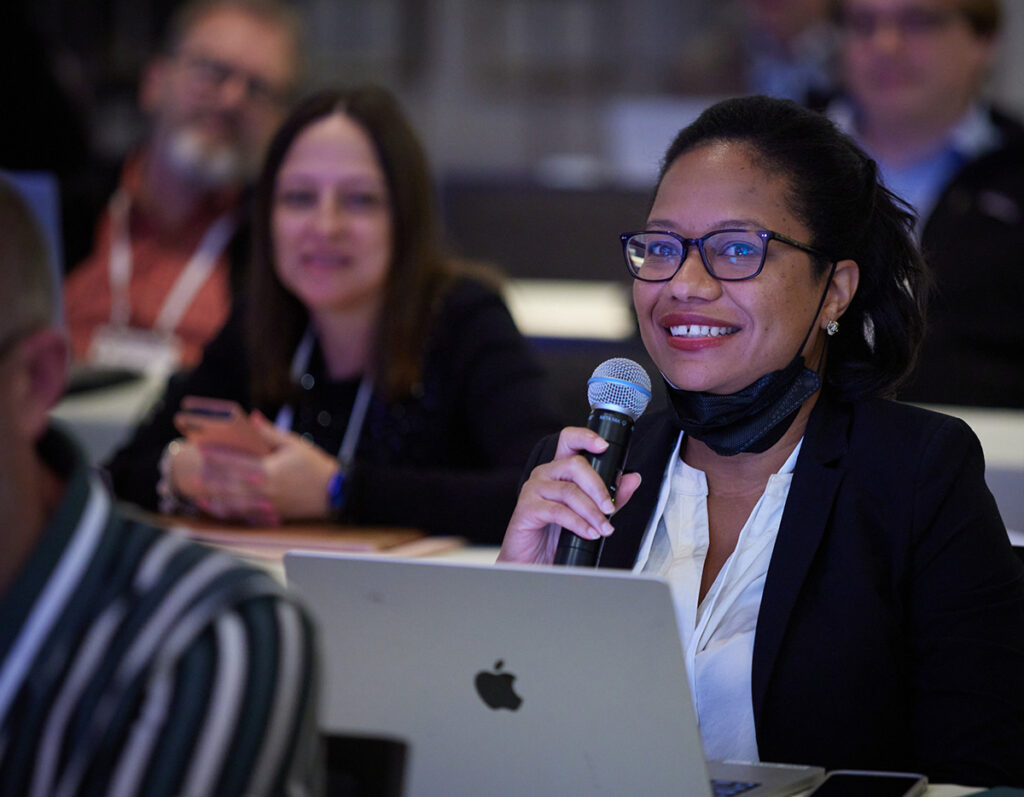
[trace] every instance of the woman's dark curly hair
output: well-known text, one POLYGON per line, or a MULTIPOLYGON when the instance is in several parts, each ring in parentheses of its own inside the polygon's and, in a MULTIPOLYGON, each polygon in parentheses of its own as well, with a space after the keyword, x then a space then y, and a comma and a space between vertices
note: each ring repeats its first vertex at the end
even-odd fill
POLYGON ((665 154, 657 184, 678 157, 707 143, 734 142, 747 146, 763 169, 788 181, 787 206, 811 232, 810 244, 828 254, 831 260, 820 259, 814 264, 820 276, 828 271, 833 260, 853 259, 859 266, 859 283, 855 296, 843 316, 840 332, 829 340, 824 380, 841 397, 850 400, 893 393, 912 367, 925 329, 925 305, 931 277, 913 236, 914 214, 911 207, 881 184, 875 162, 825 116, 788 100, 757 96, 728 99, 710 107, 677 135, 665 154))

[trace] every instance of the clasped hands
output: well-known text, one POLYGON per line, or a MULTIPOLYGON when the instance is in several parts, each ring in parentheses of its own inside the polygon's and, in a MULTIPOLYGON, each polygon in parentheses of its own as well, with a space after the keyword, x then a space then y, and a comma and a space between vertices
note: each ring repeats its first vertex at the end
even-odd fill
POLYGON ((327 514, 327 485, 338 465, 334 457, 295 433, 278 429, 257 410, 250 417, 261 438, 268 444, 269 453, 258 455, 214 443, 195 443, 186 438, 177 441, 170 465, 170 480, 176 492, 213 517, 225 520, 240 520, 252 525, 275 526, 286 520, 324 518, 327 514))

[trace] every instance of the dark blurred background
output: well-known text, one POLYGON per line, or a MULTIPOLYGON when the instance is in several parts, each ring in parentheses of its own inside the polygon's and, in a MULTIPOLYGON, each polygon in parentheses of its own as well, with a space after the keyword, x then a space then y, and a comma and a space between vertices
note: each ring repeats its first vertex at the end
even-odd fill
MULTIPOLYGON (((565 276, 607 278, 618 276, 617 234, 641 219, 652 173, 671 134, 714 98, 748 90, 741 64, 749 49, 742 24, 751 7, 773 5, 761 0, 312 0, 294 0, 308 27, 307 89, 334 82, 377 81, 398 93, 424 138, 443 189, 453 238, 472 254, 493 258, 512 273, 539 277, 538 271, 565 269, 565 276), (587 254, 571 262, 537 256, 539 250, 558 253, 556 242, 530 235, 538 217, 555 227, 561 212, 591 219, 594 240, 576 242, 587 254), (484 229, 483 219, 493 211, 510 222, 504 238, 484 229), (589 256, 600 243, 608 259, 589 256)), ((52 170, 75 192, 85 163, 118 163, 139 136, 142 123, 135 98, 141 68, 155 50, 176 0, 6 0, 0 12, 0 51, 4 121, 0 128, 0 168, 52 170)), ((990 90, 1006 107, 1024 112, 1024 55, 1024 3, 1005 2, 1006 34, 990 90)), ((73 263, 77 241, 92 231, 76 229, 73 214, 66 219, 73 263)))

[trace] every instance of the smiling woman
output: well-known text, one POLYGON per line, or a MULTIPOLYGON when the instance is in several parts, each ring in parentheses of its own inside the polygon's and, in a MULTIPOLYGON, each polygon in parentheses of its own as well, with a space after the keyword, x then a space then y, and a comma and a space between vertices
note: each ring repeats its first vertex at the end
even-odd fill
POLYGON ((879 181, 874 163, 825 117, 787 101, 750 96, 714 105, 678 134, 666 153, 645 230, 621 235, 642 341, 665 381, 671 406, 638 419, 613 507, 606 487, 581 454, 600 454, 608 445, 589 429, 569 427, 536 448, 502 545, 501 560, 550 564, 563 527, 586 539, 604 538, 602 564, 661 575, 672 587, 696 707, 708 758, 781 761, 827 767, 917 771, 939 782, 1024 785, 1019 739, 1024 738, 1024 576, 985 481, 981 446, 972 431, 957 419, 886 400, 911 366, 924 330, 922 306, 928 278, 912 235, 912 214, 879 181))
POLYGON ((644 282, 642 268, 634 285, 634 302, 644 343, 674 387, 714 394, 731 394, 748 386, 765 374, 784 368, 795 356, 817 364, 824 353, 823 323, 841 316, 856 290, 858 270, 853 260, 835 261, 813 247, 799 242, 812 234, 787 205, 788 178, 784 174, 766 172, 756 167, 757 158, 747 145, 716 141, 680 155, 664 176, 648 220, 649 228, 687 232, 687 227, 707 239, 695 247, 697 257, 680 258, 680 269, 666 281, 644 282), (816 259, 831 266, 823 275, 811 267, 816 259), (704 327, 727 332, 719 335, 704 334, 704 327), (769 231, 785 230, 788 235, 769 231))
POLYGON ((317 329, 334 333, 320 335, 321 347, 330 372, 339 379, 364 372, 372 346, 373 323, 380 311, 392 256, 393 223, 386 179, 369 136, 354 122, 338 112, 310 125, 294 142, 279 171, 273 202, 271 221, 275 272, 284 287, 305 304, 317 329))
POLYGON ((270 525, 296 517, 409 527, 496 543, 514 503, 518 473, 535 440, 558 427, 543 374, 511 318, 490 275, 448 259, 442 251, 433 203, 434 188, 426 159, 415 134, 391 95, 378 87, 324 91, 299 104, 272 139, 255 198, 254 241, 249 290, 197 369, 172 383, 160 409, 108 466, 120 497, 169 511, 189 507, 223 518, 270 525), (174 415, 188 394, 235 400, 247 409, 271 453, 259 456, 178 438, 174 415))

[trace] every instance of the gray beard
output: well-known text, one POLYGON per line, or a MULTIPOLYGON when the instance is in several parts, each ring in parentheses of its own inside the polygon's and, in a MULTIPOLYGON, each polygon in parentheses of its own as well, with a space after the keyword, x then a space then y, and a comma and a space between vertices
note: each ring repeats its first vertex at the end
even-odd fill
POLYGON ((243 155, 239 146, 228 144, 207 144, 194 131, 183 127, 169 136, 165 153, 167 163, 170 168, 190 181, 206 189, 215 190, 236 186, 249 178, 253 172, 243 155))

